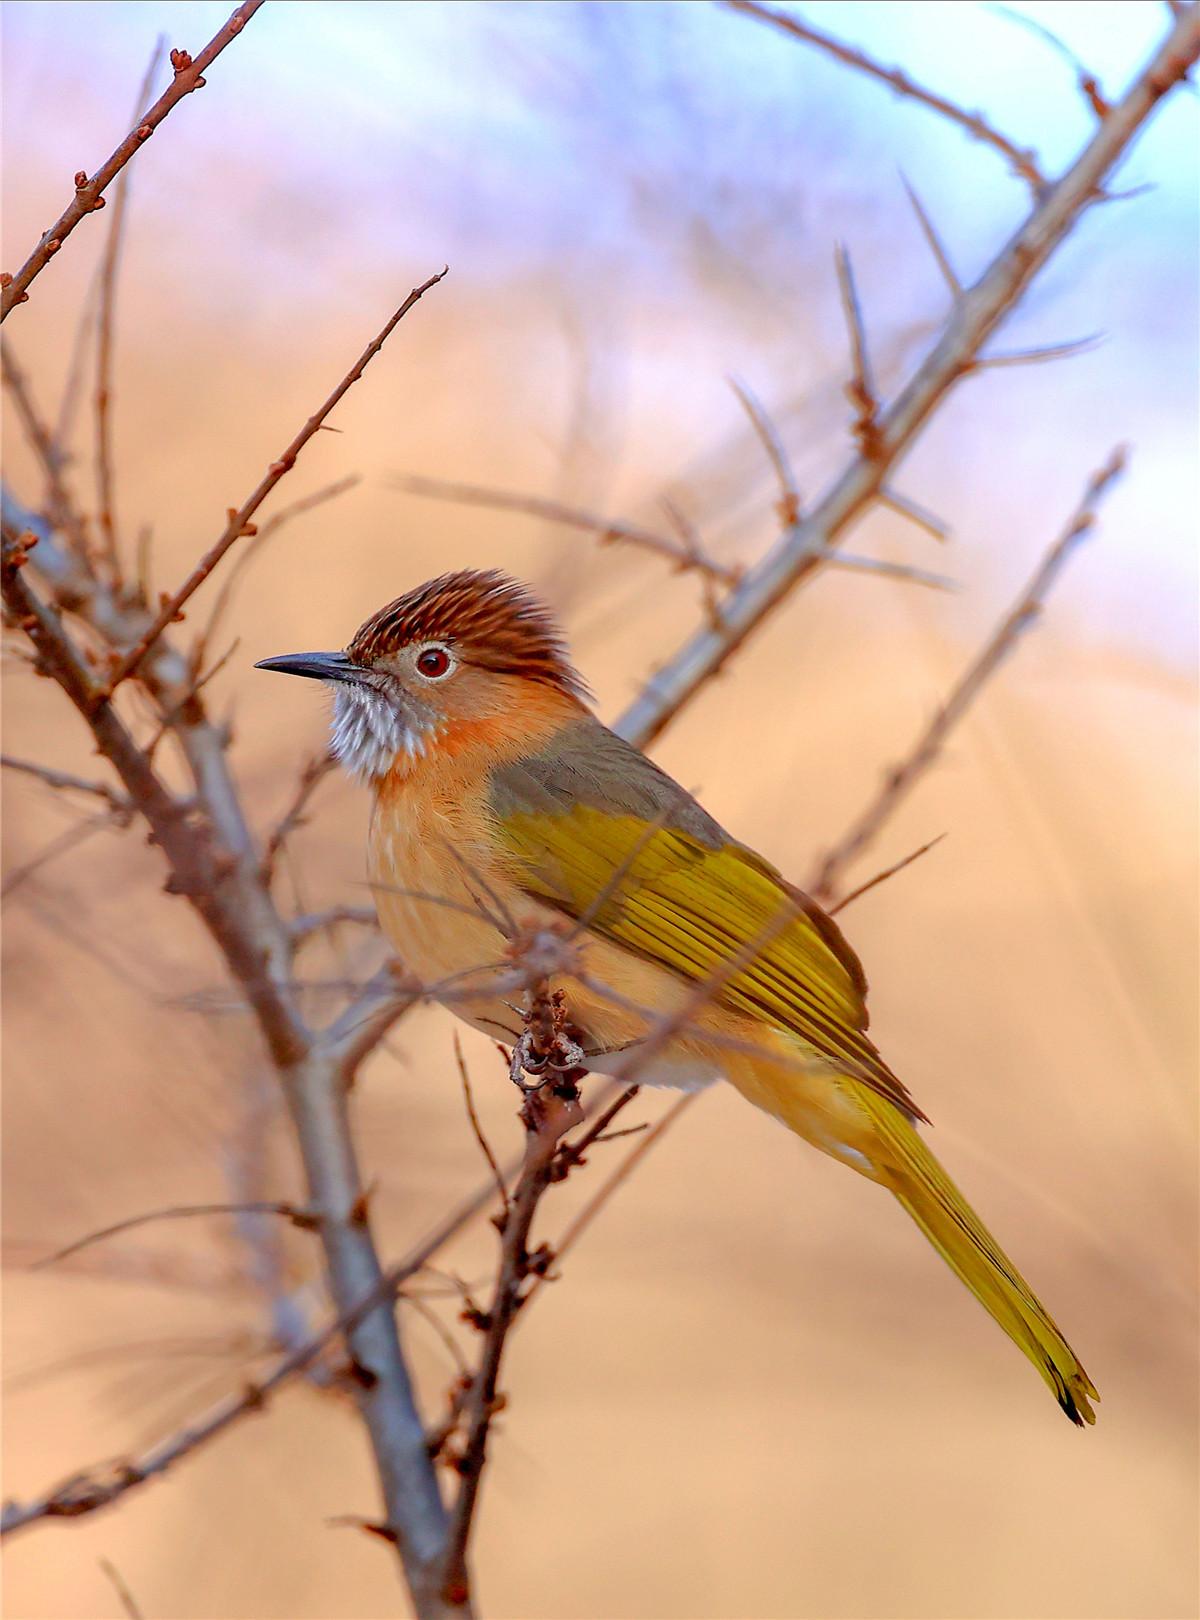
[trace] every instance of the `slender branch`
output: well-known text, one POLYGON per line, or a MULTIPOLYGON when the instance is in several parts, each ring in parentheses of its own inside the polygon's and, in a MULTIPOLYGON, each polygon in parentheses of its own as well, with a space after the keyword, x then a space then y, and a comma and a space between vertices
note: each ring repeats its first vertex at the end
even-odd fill
POLYGON ((1014 173, 1026 180, 1037 196, 1048 186, 1032 151, 1021 148, 997 130, 978 112, 968 112, 954 103, 917 83, 900 69, 883 67, 864 53, 816 29, 795 15, 776 11, 756 0, 719 0, 725 9, 749 15, 818 48, 847 65, 886 84, 897 93, 915 100, 951 121, 972 137, 989 145, 1003 156, 1014 173))
POLYGON ((459 1037, 455 1030, 453 1041, 456 1060, 462 1086, 465 1105, 472 1131, 493 1175, 503 1210, 508 1211, 509 1200, 506 1183, 476 1113, 469 1076, 459 1037))
POLYGON ((30 383, 16 359, 9 340, 0 338, 0 370, 5 388, 9 391, 19 419, 41 467, 45 482, 45 506, 47 518, 52 527, 65 534, 74 552, 82 559, 87 553, 85 525, 65 482, 64 471, 67 458, 56 443, 35 404, 30 383))
POLYGON ((1069 63, 1075 72, 1079 90, 1098 119, 1106 117, 1112 108, 1104 96, 1097 80, 1080 59, 1059 37, 1041 23, 1005 4, 991 3, 987 9, 1032 33, 1046 43, 1069 63))
MULTIPOLYGON (((610 1174, 571 1222, 554 1245, 554 1260, 556 1265, 575 1244, 650 1150, 702 1093, 696 1089, 679 1096, 610 1174)), ((547 1270, 536 1275, 524 1297, 525 1304, 551 1276, 547 1270)), ((621 1098, 622 1107, 628 1098, 621 1098)))
POLYGON ((103 799, 113 811, 123 813, 131 809, 131 801, 107 784, 81 778, 34 762, 22 760, 12 756, 2 755, 0 759, 0 767, 30 775, 54 789, 80 792, 103 799))
POLYGON ((74 849, 98 832, 117 825, 128 825, 131 813, 127 811, 120 816, 111 809, 81 820, 51 840, 24 864, 7 874, 0 886, 0 900, 7 901, 16 889, 43 867, 74 849))
POLYGON ((881 489, 877 497, 881 505, 886 506, 924 530, 940 542, 945 542, 950 536, 950 528, 945 522, 914 501, 889 489, 881 489))
POLYGON ((901 171, 901 179, 908 197, 928 246, 954 300, 962 297, 963 287, 952 265, 947 251, 931 219, 905 174, 901 171))
POLYGON ((936 761, 949 735, 995 670, 1042 614, 1046 595, 1074 548, 1086 537, 1095 524, 1098 503, 1126 467, 1126 450, 1119 446, 1089 482, 1083 496, 1067 527, 1047 552, 1034 575, 930 721, 905 759, 887 772, 877 795, 835 848, 822 859, 806 891, 820 902, 834 897, 842 872, 874 839, 895 808, 936 761))
POLYGON ((377 911, 373 908, 339 905, 322 912, 309 914, 295 918, 288 926, 293 948, 297 949, 318 933, 328 931, 344 924, 353 924, 375 930, 379 927, 377 911))
POLYGON ((1104 337, 1098 333, 1076 340, 1070 340, 1060 344, 1043 346, 1009 353, 977 357, 972 364, 974 370, 1043 363, 1071 357, 1092 350, 1104 337))
POLYGON ((203 73, 237 35, 262 4, 262 0, 245 0, 195 59, 182 49, 170 53, 175 75, 171 85, 90 180, 84 171, 76 175, 74 197, 66 210, 40 240, 37 247, 15 275, 1 274, 0 321, 4 320, 14 306, 27 300, 28 287, 83 218, 105 206, 105 189, 180 100, 205 84, 203 73))
POLYGON ((491 489, 480 486, 409 475, 394 474, 387 479, 388 485, 407 493, 464 504, 524 513, 596 534, 600 544, 628 543, 668 558, 678 571, 697 570, 723 586, 734 586, 741 576, 738 569, 714 563, 659 533, 621 522, 613 522, 584 510, 539 497, 491 489))
POLYGON ((879 416, 880 456, 875 462, 859 455, 847 466, 818 505, 793 528, 784 532, 774 547, 722 601, 722 631, 702 626, 653 678, 613 728, 640 747, 646 747, 690 698, 719 672, 742 643, 784 599, 820 567, 826 553, 890 483, 895 468, 933 412, 960 378, 968 374, 986 341, 1100 191, 1100 186, 1164 96, 1183 78, 1200 53, 1200 5, 1190 4, 1121 100, 1095 132, 1069 170, 1047 191, 984 273, 952 309, 943 332, 906 386, 879 416))
POLYGON ((112 1585, 116 1593, 128 1620, 144 1620, 144 1612, 138 1604, 131 1591, 118 1570, 107 1558, 99 1557, 98 1562, 100 1568, 112 1585))
POLYGON ((122 657, 112 672, 106 691, 110 696, 119 684, 135 672, 148 651, 167 626, 182 616, 181 609, 238 539, 257 532, 250 519, 277 484, 293 466, 299 454, 386 341, 391 332, 414 304, 449 272, 444 269, 413 290, 316 413, 310 417, 240 508, 229 512, 227 525, 220 538, 173 595, 164 599, 159 611, 136 645, 122 657))
POLYGON ((320 1225, 320 1217, 285 1201, 253 1201, 237 1203, 214 1203, 186 1206, 174 1206, 139 1214, 90 1233, 55 1252, 33 1262, 31 1270, 41 1269, 61 1261, 99 1242, 144 1225, 160 1221, 221 1214, 273 1214, 285 1219, 304 1230, 317 1230, 320 1225))
POLYGON ((835 916, 845 909, 854 901, 908 867, 942 841, 948 835, 941 833, 852 891, 835 905, 830 906, 828 915, 835 916))
POLYGON ((780 490, 780 499, 776 510, 782 527, 790 527, 798 521, 801 513, 801 498, 790 462, 777 429, 760 402, 746 386, 731 376, 729 383, 747 415, 774 469, 780 490))
POLYGON ((260 877, 264 888, 270 889, 278 858, 292 832, 306 823, 305 811, 312 796, 319 784, 336 768, 337 760, 335 754, 328 750, 322 754, 311 757, 302 768, 293 800, 269 837, 260 867, 260 877))
POLYGON ((266 542, 291 520, 349 491, 361 482, 360 474, 351 474, 285 506, 261 524, 249 545, 243 548, 225 574, 207 623, 198 637, 189 656, 194 669, 202 667, 208 646, 251 562, 259 553, 266 542))
POLYGON ((852 376, 844 391, 855 412, 852 430, 864 458, 871 461, 878 460, 882 453, 882 441, 877 420, 879 401, 870 365, 864 325, 850 258, 846 248, 839 244, 834 252, 840 294, 851 346, 852 376))
MULTIPOLYGON (((118 584, 122 578, 116 524, 112 447, 111 396, 113 337, 118 269, 122 244, 130 171, 125 167, 116 181, 104 254, 101 261, 98 300, 96 360, 96 382, 94 402, 97 516, 101 545, 111 578, 118 584)), ((165 36, 159 35, 135 104, 132 126, 139 127, 149 105, 154 82, 165 48, 165 36)))

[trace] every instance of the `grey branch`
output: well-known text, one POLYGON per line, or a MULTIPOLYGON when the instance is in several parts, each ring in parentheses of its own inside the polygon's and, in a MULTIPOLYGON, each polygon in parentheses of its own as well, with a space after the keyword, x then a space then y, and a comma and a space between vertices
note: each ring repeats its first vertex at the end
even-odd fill
MULTIPOLYGON (((1048 189, 981 277, 953 307, 940 337, 905 387, 879 417, 880 453, 876 460, 856 455, 823 499, 800 523, 784 532, 773 549, 722 602, 723 629, 701 628, 649 683, 613 728, 641 748, 647 746, 702 686, 717 674, 750 633, 798 586, 821 566, 826 555, 892 480, 895 469, 930 416, 957 382, 974 368, 984 345, 1089 205, 1099 196, 1101 185, 1163 97, 1181 80, 1200 54, 1200 5, 1189 4, 1158 50, 1061 179, 1048 189)), ((738 9, 755 9, 738 1, 738 9)))
POLYGON ((263 0, 245 0, 194 60, 186 51, 172 51, 173 82, 104 164, 90 179, 83 170, 76 176, 75 193, 70 205, 39 241, 37 246, 15 276, 1 275, 0 321, 4 320, 14 306, 28 299, 28 287, 83 218, 105 206, 105 189, 180 100, 205 84, 203 72, 239 33, 261 5, 263 0))
POLYGON ((843 871, 872 843, 899 803, 936 761, 949 735, 993 673, 1040 616, 1048 592, 1072 551, 1094 527, 1098 503, 1126 466, 1126 450, 1120 446, 1089 482, 1081 501, 1064 531, 1049 549, 1036 572, 933 717, 906 758, 887 772, 878 794, 836 847, 823 858, 806 891, 824 904, 835 895, 843 871))

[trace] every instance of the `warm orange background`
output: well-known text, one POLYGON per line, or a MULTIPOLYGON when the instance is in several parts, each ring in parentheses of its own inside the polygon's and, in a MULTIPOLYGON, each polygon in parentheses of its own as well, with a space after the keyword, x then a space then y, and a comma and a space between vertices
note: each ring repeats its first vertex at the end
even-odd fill
MULTIPOLYGON (((1107 347, 1064 367, 999 372, 961 389, 905 466, 900 486, 954 523, 947 548, 885 513, 863 523, 850 548, 953 573, 958 595, 833 572, 780 612, 654 750, 729 828, 801 880, 910 743, 1118 438, 1135 440, 1133 469, 1049 607, 855 876, 861 879, 942 830, 946 842, 842 919, 868 970, 878 1043, 936 1123, 936 1147, 1071 1338, 1104 1397, 1095 1430, 1080 1434, 892 1202, 721 1090, 700 1100, 622 1192, 515 1334, 477 1547, 482 1612, 498 1617, 1169 1617, 1195 1615, 1195 746, 1188 553, 1193 472, 1190 179, 1166 161, 1170 108, 1138 161, 1159 192, 1083 226, 1005 341, 1030 344, 1105 326, 1107 347)), ((771 540, 771 479, 723 376, 742 374, 775 411, 809 492, 845 458, 844 353, 828 256, 836 236, 851 241, 889 388, 941 316, 942 298, 893 178, 897 160, 938 203, 967 269, 986 263, 1023 204, 990 155, 815 60, 707 22, 739 72, 719 103, 687 99, 696 8, 344 6, 268 7, 140 158, 120 319, 119 500, 125 537, 152 521, 156 586, 175 583, 408 287, 450 258, 453 274, 414 311, 286 483, 280 503, 354 470, 362 485, 286 530, 254 564, 216 650, 241 637, 209 696, 236 728, 235 762, 256 826, 269 827, 324 727, 319 692, 250 669, 269 653, 340 645, 379 603, 443 567, 499 565, 533 581, 559 609, 606 718, 697 621, 697 590, 646 557, 526 520, 412 500, 385 487, 388 471, 415 471, 555 495, 650 524, 667 489, 728 561, 755 558, 771 540), (806 108, 783 178, 747 145, 745 188, 724 186, 719 130, 768 128, 788 84, 806 108), (538 132, 569 147, 578 171, 538 179, 538 132), (446 101, 404 108, 425 61, 439 63, 446 101), (514 101, 446 112, 459 47, 465 91, 514 101), (638 203, 601 233, 615 173, 638 203), (514 129, 510 166, 492 151, 493 119, 514 129), (377 142, 394 154, 396 186, 379 186, 377 142), (387 50, 398 76, 394 107, 378 84, 387 50), (636 126, 660 104, 669 139, 636 126), (777 77, 751 83, 754 49, 777 77), (327 27, 329 73, 310 55, 327 27)), ((167 1203, 300 1193, 292 1151, 246 1021, 225 996, 214 952, 137 831, 99 836, 18 887, 5 913, 6 1495, 20 1496, 163 1434, 267 1361, 265 1310, 233 1228, 214 1221, 146 1228, 52 1272, 28 1273, 31 1258, 96 1226, 167 1203), (236 1176, 255 1130, 267 1140, 261 1191, 236 1176)), ((4 1555, 8 1617, 102 1617, 120 1612, 97 1558, 115 1563, 149 1617, 384 1616, 406 1612, 387 1549, 330 1519, 376 1511, 362 1432, 339 1399, 302 1386, 112 1512, 22 1534, 4 1555)), ((114 145, 157 26, 195 48, 223 20, 223 6, 8 6, 8 266, 61 206, 71 171, 114 145)), ((382 1253, 393 1258, 482 1176, 452 1067, 450 1016, 423 1010, 402 1023, 362 1076, 355 1112, 382 1253)), ((58 387, 103 221, 87 221, 5 327, 48 402, 58 387)), ((288 875, 304 908, 363 902, 363 795, 338 779, 323 786, 288 875)), ((101 769, 58 691, 7 664, 5 751, 92 775, 101 769)), ((32 781, 5 778, 7 865, 12 872, 79 814, 32 781)), ((518 1145, 513 1097, 494 1054, 467 1032, 478 1105, 499 1152, 518 1145)), ((930 8, 841 6, 861 38, 900 58, 910 13, 915 72, 930 8)), ((417 1314, 405 1326, 430 1412, 453 1373, 445 1348, 417 1314)), ((544 1206, 551 1238, 625 1148, 614 1144, 544 1206)), ((493 1243, 476 1228, 441 1263, 484 1288, 493 1243)), ((347 936, 344 954, 302 958, 313 978, 358 972, 372 946, 347 936)), ((293 1287, 313 1270, 308 1238, 284 1244, 293 1287)), ((9 432, 10 477, 33 496, 25 449, 9 432)), ((964 54, 964 97, 977 93, 978 61, 964 54)))

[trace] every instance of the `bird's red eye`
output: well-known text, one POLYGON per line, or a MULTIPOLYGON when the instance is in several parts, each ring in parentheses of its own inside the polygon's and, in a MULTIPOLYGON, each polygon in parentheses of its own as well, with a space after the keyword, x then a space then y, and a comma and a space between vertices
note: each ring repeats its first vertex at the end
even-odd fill
POLYGON ((451 662, 449 653, 444 648, 432 647, 425 650, 419 655, 416 661, 417 670, 424 676, 431 679, 439 678, 448 672, 451 662))

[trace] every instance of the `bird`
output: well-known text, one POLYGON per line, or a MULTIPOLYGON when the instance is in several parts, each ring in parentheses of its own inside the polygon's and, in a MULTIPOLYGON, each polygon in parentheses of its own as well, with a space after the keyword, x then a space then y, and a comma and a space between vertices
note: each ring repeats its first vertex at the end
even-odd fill
POLYGON ((360 627, 344 651, 292 654, 263 660, 255 667, 320 680, 332 690, 331 748, 350 775, 372 791, 367 868, 382 929, 408 970, 474 1028, 514 1046, 523 1034, 522 1012, 510 1000, 512 930, 570 927, 575 953, 558 959, 551 982, 566 1006, 586 1070, 625 1076, 641 1045, 648 1055, 639 1081, 692 1088, 721 1079, 809 1143, 891 1192, 963 1283, 1030 1360, 1074 1424, 1093 1423, 1097 1391, 1057 1326, 928 1147, 918 1128, 930 1122, 869 1038, 865 972, 837 924, 771 864, 724 830, 670 775, 597 719, 554 617, 529 588, 494 569, 445 573, 385 605, 360 627))

